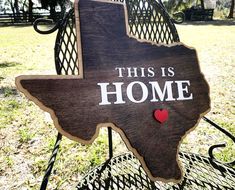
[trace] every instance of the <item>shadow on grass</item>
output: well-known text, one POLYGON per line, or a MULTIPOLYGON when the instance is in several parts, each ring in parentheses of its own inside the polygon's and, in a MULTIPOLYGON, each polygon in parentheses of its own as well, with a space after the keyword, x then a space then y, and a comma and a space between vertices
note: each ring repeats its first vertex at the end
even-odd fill
POLYGON ((17 66, 22 64, 21 63, 13 62, 0 62, 0 68, 5 68, 17 66))
POLYGON ((18 95, 18 93, 15 87, 5 86, 7 87, 1 87, 0 90, 0 98, 1 96, 5 97, 14 96, 18 95))
POLYGON ((206 25, 221 26, 235 26, 235 19, 227 19, 223 20, 219 20, 205 21, 186 21, 180 25, 182 25, 206 25))
POLYGON ((13 23, 0 23, 0 28, 3 27, 16 27, 14 26, 19 27, 30 27, 31 25, 31 28, 33 24, 31 23, 19 23, 21 24, 13 23))
MULTIPOLYGON (((7 27, 11 28, 9 27, 18 28, 28 28, 32 27, 33 29, 33 23, 29 23, 15 24, 13 23, 9 24, 5 24, 5 25, 1 23, 0 24, 0 28, 9 28, 7 27)), ((47 22, 39 24, 43 26, 46 28, 46 27, 50 28, 54 26, 56 23, 57 22, 46 23, 47 22)))

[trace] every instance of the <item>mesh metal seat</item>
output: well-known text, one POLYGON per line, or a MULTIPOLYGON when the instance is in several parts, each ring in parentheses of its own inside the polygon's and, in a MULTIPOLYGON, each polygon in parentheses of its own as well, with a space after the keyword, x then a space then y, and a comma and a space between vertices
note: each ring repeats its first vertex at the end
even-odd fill
POLYGON ((90 190, 97 189, 101 190, 112 189, 117 189, 121 190, 128 189, 136 189, 141 190, 148 189, 161 190, 165 189, 168 190, 185 189, 189 190, 214 189, 219 190, 230 189, 234 189, 235 185, 235 171, 231 168, 220 163, 216 161, 212 162, 212 160, 206 157, 199 155, 182 152, 179 153, 180 159, 185 169, 185 174, 182 182, 178 184, 158 182, 152 182, 147 176, 139 162, 131 153, 127 153, 113 158, 105 163, 99 166, 88 173, 78 185, 77 188, 79 190, 90 190), (219 167, 222 169, 217 169, 214 167, 219 167))
MULTIPOLYGON (((214 145, 209 150, 209 157, 183 152, 179 152, 180 159, 185 169, 183 181, 179 184, 156 182, 152 182, 147 176, 137 159, 129 152, 113 158, 112 147, 112 137, 111 129, 109 129, 109 153, 110 157, 106 162, 90 171, 77 185, 77 189, 81 190, 86 189, 138 189, 142 190, 147 189, 186 189, 190 190, 213 189, 224 189, 233 190, 235 187, 235 169, 231 167, 234 166, 235 162, 224 164, 215 160, 212 153, 214 148, 220 147, 224 145, 214 145)), ((127 3, 128 15, 129 33, 137 38, 152 41, 159 44, 169 44, 180 41, 177 31, 171 19, 164 8, 162 4, 152 0, 128 0, 127 3)), ((57 74, 62 75, 75 75, 79 74, 78 63, 78 56, 76 41, 76 35, 74 9, 72 9, 67 14, 56 26, 58 30, 55 46, 55 62, 57 74)), ((47 183, 55 161, 56 156, 62 136, 58 133, 56 144, 40 189, 46 189, 47 183)), ((222 128, 208 119, 204 117, 204 120, 217 129, 225 134, 235 142, 235 137, 230 134, 222 128)), ((121 2, 123 0, 115 0, 121 2)))

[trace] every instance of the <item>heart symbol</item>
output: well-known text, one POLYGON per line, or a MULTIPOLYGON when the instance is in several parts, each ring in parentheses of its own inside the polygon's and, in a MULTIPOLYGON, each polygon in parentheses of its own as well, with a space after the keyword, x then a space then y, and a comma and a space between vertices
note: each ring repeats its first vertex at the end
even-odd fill
POLYGON ((164 123, 168 118, 168 110, 164 109, 159 109, 161 110, 155 110, 154 112, 154 116, 157 121, 161 123, 164 123))

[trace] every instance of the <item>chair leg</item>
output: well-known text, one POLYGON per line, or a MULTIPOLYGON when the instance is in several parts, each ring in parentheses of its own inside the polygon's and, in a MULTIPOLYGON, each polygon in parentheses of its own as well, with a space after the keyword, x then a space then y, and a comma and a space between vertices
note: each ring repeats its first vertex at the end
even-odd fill
POLYGON ((47 168, 43 178, 43 180, 41 184, 40 190, 46 190, 50 175, 51 175, 51 172, 53 168, 56 158, 59 148, 60 143, 62 138, 62 135, 59 133, 58 133, 55 145, 54 146, 54 147, 50 160, 49 160, 47 168))
POLYGON ((108 127, 108 133, 109 147, 109 158, 110 160, 113 156, 113 150, 112 137, 112 128, 110 127, 108 127))

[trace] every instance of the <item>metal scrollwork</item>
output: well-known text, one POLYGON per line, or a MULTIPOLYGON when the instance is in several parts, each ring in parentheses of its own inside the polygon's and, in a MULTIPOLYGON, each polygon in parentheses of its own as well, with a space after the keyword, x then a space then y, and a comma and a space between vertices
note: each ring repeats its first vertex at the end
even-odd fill
POLYGON ((33 25, 35 31, 41 34, 50 34, 56 31, 60 27, 61 23, 62 20, 57 21, 53 27, 47 30, 42 30, 38 28, 39 25, 43 23, 45 23, 49 24, 53 23, 53 20, 52 19, 48 19, 40 18, 36 20, 35 21, 33 25))
MULTIPOLYGON (((228 137, 233 141, 234 144, 235 142, 235 137, 230 133, 226 130, 221 127, 206 117, 203 117, 203 119, 217 129, 228 137)), ((217 160, 214 155, 214 153, 213 153, 215 149, 220 148, 224 148, 226 147, 226 143, 222 143, 214 145, 213 145, 209 148, 208 153, 212 161, 214 160, 218 161, 217 160)), ((235 166, 235 160, 231 162, 223 163, 229 166, 235 166)))

